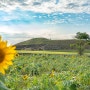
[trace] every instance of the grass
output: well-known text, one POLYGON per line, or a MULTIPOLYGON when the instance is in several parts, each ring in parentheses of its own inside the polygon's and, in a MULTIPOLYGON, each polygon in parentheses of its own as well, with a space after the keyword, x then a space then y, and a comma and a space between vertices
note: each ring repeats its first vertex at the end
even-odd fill
POLYGON ((27 51, 23 50, 25 51, 21 50, 23 51, 18 51, 18 53, 28 53, 41 54, 76 54, 76 52, 63 52, 53 51, 55 52, 49 51, 27 51))
POLYGON ((32 51, 32 53, 31 54, 29 50, 28 53, 29 54, 23 54, 22 55, 23 51, 21 51, 19 57, 18 55, 14 61, 14 63, 6 73, 6 77, 5 80, 6 86, 12 90, 90 90, 90 59, 89 57, 84 55, 85 56, 78 56, 73 54, 71 55, 59 54, 53 54, 55 53, 54 51, 52 55, 48 50, 46 54, 46 50, 45 53, 37 51, 32 51), (47 54, 48 52, 49 54, 47 54))
MULTIPOLYGON (((24 50, 18 50, 18 53, 23 54, 53 54, 58 55, 56 54, 63 55, 77 55, 77 52, 76 51, 70 52, 72 51, 66 51, 68 52, 64 51, 43 51, 45 50, 41 51, 36 51, 24 50)), ((89 56, 90 55, 89 51, 84 54, 89 56)))

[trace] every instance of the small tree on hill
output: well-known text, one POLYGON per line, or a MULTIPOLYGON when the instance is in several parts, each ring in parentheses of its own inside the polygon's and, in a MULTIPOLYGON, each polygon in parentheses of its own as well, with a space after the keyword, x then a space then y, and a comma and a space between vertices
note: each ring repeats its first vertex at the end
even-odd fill
POLYGON ((87 32, 81 33, 82 32, 77 32, 75 37, 77 40, 78 41, 74 44, 71 44, 71 47, 73 47, 77 49, 78 53, 80 56, 83 55, 86 45, 89 44, 90 37, 89 34, 85 33, 87 32))
POLYGON ((89 40, 90 39, 89 34, 85 33, 87 32, 81 33, 82 32, 77 32, 75 38, 81 40, 89 40))

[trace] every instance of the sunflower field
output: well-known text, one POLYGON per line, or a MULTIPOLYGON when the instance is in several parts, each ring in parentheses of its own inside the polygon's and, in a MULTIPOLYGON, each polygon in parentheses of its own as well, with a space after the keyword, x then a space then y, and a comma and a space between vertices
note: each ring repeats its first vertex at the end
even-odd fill
MULTIPOLYGON (((16 57, 13 61, 13 65, 9 67, 9 68, 6 72, 4 79, 4 80, 6 87, 11 90, 90 90, 90 57, 88 56, 69 55, 61 55, 43 54, 37 54, 33 53, 35 54, 21 54, 17 56, 16 57)), ((7 90, 7 89, 3 89, 3 90, 7 90)))

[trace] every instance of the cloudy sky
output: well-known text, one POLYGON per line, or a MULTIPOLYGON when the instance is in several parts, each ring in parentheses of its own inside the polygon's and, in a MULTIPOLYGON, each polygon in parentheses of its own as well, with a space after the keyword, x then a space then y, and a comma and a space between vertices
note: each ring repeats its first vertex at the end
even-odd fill
POLYGON ((45 37, 51 39, 72 39, 76 33, 77 32, 88 32, 86 33, 90 34, 90 0, 0 0, 0 35, 2 35, 3 39, 9 41, 9 43, 14 44, 21 41, 27 40, 32 38, 41 37, 45 37))

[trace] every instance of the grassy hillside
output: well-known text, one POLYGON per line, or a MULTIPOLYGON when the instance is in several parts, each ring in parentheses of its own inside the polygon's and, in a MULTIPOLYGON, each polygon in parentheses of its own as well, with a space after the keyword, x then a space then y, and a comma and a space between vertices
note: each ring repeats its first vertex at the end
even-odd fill
POLYGON ((53 45, 57 44, 55 45, 60 44, 62 43, 63 44, 72 43, 76 41, 72 39, 73 40, 52 40, 44 38, 34 38, 29 40, 28 40, 15 44, 18 45, 26 45, 39 44, 52 44, 50 45, 55 44, 53 45))
POLYGON ((46 44, 44 43, 51 41, 49 39, 43 38, 35 38, 21 42, 15 45, 24 45, 37 44, 46 44))
MULTIPOLYGON (((74 39, 68 40, 52 40, 44 38, 34 38, 23 42, 21 42, 17 44, 16 45, 17 49, 21 50, 22 49, 27 50, 25 49, 32 50, 68 50, 72 49, 70 46, 70 44, 76 43, 78 41, 74 39)), ((87 49, 90 49, 90 46, 88 46, 87 49)))

